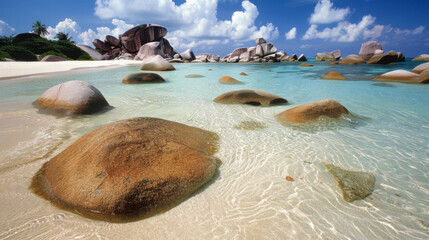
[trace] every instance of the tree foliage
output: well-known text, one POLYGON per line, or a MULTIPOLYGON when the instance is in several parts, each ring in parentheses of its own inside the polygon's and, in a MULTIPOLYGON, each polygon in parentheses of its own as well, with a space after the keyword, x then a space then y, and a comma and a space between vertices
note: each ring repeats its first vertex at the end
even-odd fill
POLYGON ((38 35, 40 36, 44 36, 50 33, 47 30, 47 29, 46 25, 41 23, 41 21, 37 20, 37 21, 33 23, 32 27, 32 31, 38 35))

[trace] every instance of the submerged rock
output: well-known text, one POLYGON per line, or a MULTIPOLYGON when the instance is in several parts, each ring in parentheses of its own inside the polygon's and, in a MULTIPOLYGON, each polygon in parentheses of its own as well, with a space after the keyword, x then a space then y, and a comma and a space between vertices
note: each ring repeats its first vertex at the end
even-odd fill
POLYGON ((165 79, 164 79, 159 75, 155 73, 133 73, 135 74, 130 74, 123 79, 122 82, 122 83, 131 84, 135 84, 154 83, 161 83, 165 82, 165 79))
POLYGON ((336 101, 331 99, 324 99, 319 101, 318 101, 298 106, 287 110, 281 113, 276 116, 276 120, 281 124, 286 125, 289 123, 303 123, 316 120, 320 117, 324 116, 332 118, 338 118, 350 112, 342 105, 336 101))
POLYGON ((343 199, 347 202, 351 202, 355 200, 359 200, 363 199, 372 193, 375 182, 375 176, 371 173, 354 171, 346 170, 332 164, 328 163, 324 163, 325 166, 329 173, 333 176, 337 183, 343 195, 343 199))
POLYGON ((213 156, 217 149, 218 134, 178 123, 156 118, 134 118, 110 123, 96 129, 86 134, 71 145, 62 152, 43 165, 33 178, 31 186, 33 191, 56 204, 72 211, 76 211, 88 217, 110 221, 129 221, 152 215, 167 210, 176 205, 212 178, 221 161, 213 156))
POLYGON ((204 75, 194 74, 189 74, 184 77, 186 78, 204 78, 205 76, 204 75))
POLYGON ((334 71, 330 72, 321 77, 321 79, 332 80, 347 80, 347 78, 346 78, 341 74, 337 72, 332 72, 334 71))
POLYGON ((368 41, 363 43, 359 52, 359 56, 363 58, 366 62, 368 60, 373 56, 374 56, 376 50, 383 50, 381 44, 376 41, 368 41))
POLYGON ((229 76, 225 76, 221 77, 218 81, 221 83, 226 84, 242 84, 244 83, 236 79, 229 76))
POLYGON ((256 106, 267 106, 275 104, 280 104, 287 103, 287 100, 283 98, 273 94, 264 91, 258 90, 236 90, 238 91, 233 91, 225 93, 215 98, 214 102, 226 104, 248 104, 256 106))
POLYGON ((172 65, 166 60, 162 57, 158 55, 154 55, 156 56, 146 57, 143 61, 143 63, 141 67, 141 70, 154 71, 168 71, 175 70, 174 66, 172 65))
POLYGON ((311 67, 314 65, 306 63, 301 63, 300 66, 305 67, 311 67))
POLYGON ((249 75, 244 72, 241 72, 240 75, 246 76, 249 75))
POLYGON ((42 94, 34 103, 35 105, 43 108, 52 109, 58 112, 69 114, 89 114, 97 112, 104 109, 110 105, 98 89, 86 82, 80 81, 69 81, 52 87, 42 94))

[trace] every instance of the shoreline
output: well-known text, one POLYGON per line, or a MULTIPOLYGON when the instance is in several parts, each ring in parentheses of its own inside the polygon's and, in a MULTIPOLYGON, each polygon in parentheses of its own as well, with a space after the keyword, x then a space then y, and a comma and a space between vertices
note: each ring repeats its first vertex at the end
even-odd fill
POLYGON ((62 75, 74 74, 84 72, 96 71, 113 68, 127 66, 140 65, 142 61, 128 60, 111 60, 107 61, 106 60, 102 61, 72 61, 50 62, 0 62, 0 82, 6 81, 22 79, 45 77, 59 74, 62 75))

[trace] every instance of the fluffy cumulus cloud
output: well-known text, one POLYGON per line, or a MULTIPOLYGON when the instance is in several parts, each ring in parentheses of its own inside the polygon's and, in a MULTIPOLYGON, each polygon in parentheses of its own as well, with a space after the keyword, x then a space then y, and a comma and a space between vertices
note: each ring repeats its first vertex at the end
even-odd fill
POLYGON ((47 27, 47 31, 50 33, 45 37, 49 39, 54 39, 56 35, 60 32, 67 33, 71 38, 72 36, 72 40, 77 40, 77 37, 81 30, 80 26, 76 22, 69 18, 66 18, 65 20, 58 23, 55 27, 56 28, 49 26, 47 27))
POLYGON ((285 34, 286 40, 291 40, 296 38, 296 32, 297 34, 296 29, 296 27, 293 27, 290 31, 285 34))
POLYGON ((417 35, 423 33, 423 32, 425 29, 425 27, 424 26, 420 26, 418 27, 412 31, 412 34, 417 35))
POLYGON ((330 28, 326 27, 321 31, 318 30, 318 26, 313 24, 306 32, 304 36, 303 35, 303 40, 316 39, 316 38, 323 39, 328 39, 333 41, 344 42, 352 42, 356 40, 363 35, 370 25, 374 23, 376 18, 366 14, 358 24, 354 24, 346 21, 338 23, 336 27, 330 28))
POLYGON ((310 21, 311 24, 324 24, 336 22, 344 20, 347 15, 349 14, 350 10, 349 8, 335 8, 333 7, 333 3, 329 0, 319 0, 315 7, 314 12, 311 14, 310 21))
POLYGON ((84 44, 92 46, 92 40, 96 38, 103 40, 104 40, 107 35, 111 35, 116 37, 120 37, 118 36, 123 33, 127 30, 133 27, 134 27, 134 25, 126 23, 125 21, 117 19, 112 19, 112 24, 115 28, 110 28, 105 26, 101 27, 97 27, 95 31, 91 29, 91 28, 86 31, 80 33, 78 37, 80 41, 78 41, 84 44))
POLYGON ((0 36, 7 36, 12 35, 15 31, 15 29, 9 26, 8 23, 4 22, 5 21, 0 20, 0 36))
POLYGON ((232 14, 231 19, 225 20, 221 20, 217 19, 217 14, 218 0, 186 0, 183 4, 177 5, 171 0, 96 0, 95 14, 103 19, 108 19, 118 17, 124 18, 132 22, 145 23, 157 23, 163 25, 172 31, 167 35, 173 46, 180 48, 219 44, 225 44, 231 41, 236 43, 252 40, 258 37, 263 37, 267 39, 275 39, 279 36, 278 28, 271 23, 257 27, 255 21, 259 14, 257 7, 248 0, 242 1, 242 11, 236 11, 232 14))

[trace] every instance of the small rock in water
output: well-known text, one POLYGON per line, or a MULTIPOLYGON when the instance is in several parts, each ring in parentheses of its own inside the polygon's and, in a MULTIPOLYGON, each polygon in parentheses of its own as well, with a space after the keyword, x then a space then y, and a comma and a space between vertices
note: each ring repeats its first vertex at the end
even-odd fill
POLYGON ((306 63, 301 63, 300 66, 305 67, 311 67, 314 65, 306 63))
POLYGON ((241 72, 240 75, 248 76, 247 75, 249 74, 244 73, 246 72, 241 72))
POLYGON ((204 75, 194 74, 189 74, 184 77, 186 78, 204 78, 205 76, 204 75))
POLYGON ((154 83, 162 83, 166 81, 159 75, 155 73, 132 73, 134 74, 130 74, 123 79, 122 82, 122 83, 129 84, 135 84, 154 83))
POLYGON ((354 200, 359 200, 363 199, 372 193, 375 182, 375 176, 371 173, 354 171, 346 170, 332 164, 328 163, 324 163, 325 167, 334 178, 338 184, 338 185, 341 190, 343 195, 343 199, 347 202, 351 202, 354 200))
POLYGON ((295 179, 290 176, 286 176, 286 180, 289 181, 293 182, 294 180, 295 179))
POLYGON ((218 81, 221 83, 226 84, 240 84, 244 83, 236 79, 229 76, 225 76, 221 77, 218 81))
POLYGON ((400 197, 402 196, 400 195, 396 193, 395 192, 395 196, 400 197))
POLYGON ((218 103, 227 104, 247 104, 255 106, 268 106, 276 104, 282 104, 287 103, 287 100, 278 96, 264 91, 258 90, 249 90, 240 90, 228 92, 216 97, 213 101, 218 103))
POLYGON ((249 120, 247 121, 242 121, 238 124, 234 126, 235 128, 245 130, 257 130, 267 128, 268 126, 266 123, 253 120, 249 120))
POLYGON ((337 72, 330 72, 321 77, 322 79, 331 80, 347 80, 347 78, 346 78, 341 74, 337 72))

